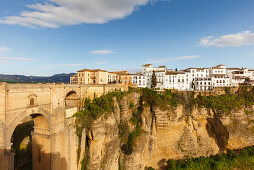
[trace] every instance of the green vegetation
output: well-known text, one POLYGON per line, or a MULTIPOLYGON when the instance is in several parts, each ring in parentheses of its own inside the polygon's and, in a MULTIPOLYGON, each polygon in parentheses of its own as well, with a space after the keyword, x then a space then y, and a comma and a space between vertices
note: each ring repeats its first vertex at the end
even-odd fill
MULTIPOLYGON (((81 130, 84 128, 90 129, 92 124, 94 120, 97 120, 100 116, 108 114, 112 112, 114 112, 114 106, 113 97, 115 97, 118 99, 116 100, 121 100, 126 94, 128 92, 112 92, 97 98, 95 98, 92 102, 90 99, 86 99, 84 103, 84 105, 81 111, 75 114, 74 116, 77 117, 76 121, 77 129, 81 128, 81 130)), ((78 132, 80 131, 78 129, 77 134, 79 136, 80 136, 82 132, 78 132)))
POLYGON ((152 89, 156 87, 157 83, 156 75, 154 70, 153 70, 151 83, 151 87, 152 89))
POLYGON ((219 154, 214 156, 208 157, 202 157, 189 159, 181 160, 171 160, 171 159, 167 161, 167 169, 170 170, 187 169, 192 170, 199 169, 204 170, 211 169, 218 170, 249 169, 253 169, 254 165, 254 147, 252 146, 253 147, 248 147, 241 150, 231 151, 233 150, 227 150, 227 154, 219 154))
POLYGON ((213 111, 214 111, 219 114, 221 113, 225 113, 229 114, 232 110, 237 109, 247 108, 253 105, 254 103, 254 88, 249 89, 245 87, 241 87, 236 94, 232 94, 230 93, 230 89, 226 88, 225 93, 226 91, 226 94, 217 96, 204 96, 198 95, 196 99, 195 100, 195 105, 196 103, 198 107, 203 107, 213 109, 213 111))
POLYGON ((126 155, 130 155, 133 151, 133 148, 136 137, 138 137, 141 133, 141 112, 137 111, 138 112, 134 112, 132 117, 131 120, 130 120, 133 125, 135 125, 135 130, 134 130, 128 134, 127 141, 126 143, 121 146, 121 148, 122 152, 126 155))
POLYGON ((124 142, 124 143, 121 147, 122 152, 127 155, 129 155, 133 152, 133 148, 135 143, 136 138, 140 135, 142 131, 141 128, 141 121, 142 123, 141 115, 144 107, 145 107, 149 106, 152 113, 153 115, 153 108, 157 106, 163 109, 167 108, 168 105, 175 106, 177 106, 177 104, 181 103, 181 99, 178 95, 177 93, 173 93, 169 90, 167 90, 162 94, 158 94, 157 92, 147 88, 144 88, 137 92, 141 93, 140 101, 139 106, 137 109, 133 110, 133 106, 131 106, 135 104, 130 103, 130 109, 131 107, 133 111, 132 113, 132 117, 129 121, 136 127, 133 131, 128 133, 127 137, 127 132, 126 123, 121 122, 121 126, 119 126, 120 137, 121 137, 124 142))
MULTIPOLYGON (((96 120, 103 115, 103 116, 107 117, 110 113, 114 112, 114 106, 113 97, 117 97, 118 103, 127 93, 136 92, 141 93, 140 103, 137 109, 131 101, 129 106, 133 112, 130 121, 135 128, 132 132, 129 132, 128 122, 123 122, 121 121, 118 127, 119 129, 119 136, 121 137, 124 144, 122 145, 121 149, 126 155, 130 155, 133 151, 133 147, 136 139, 141 133, 141 114, 144 107, 150 106, 151 110, 156 106, 162 109, 166 109, 169 105, 172 106, 178 106, 176 105, 182 102, 181 97, 176 92, 174 93, 167 89, 163 94, 158 94, 157 92, 147 88, 139 89, 129 88, 129 92, 113 92, 103 96, 96 98, 92 101, 89 99, 84 100, 84 106, 81 111, 75 114, 76 120, 76 133, 79 138, 79 144, 81 143, 82 131, 84 128, 91 129, 94 120, 96 120)), ((76 154, 80 155, 80 149, 79 147, 76 154)), ((119 106, 121 111, 121 103, 119 106)))
POLYGON ((88 169, 87 166, 88 162, 88 158, 86 157, 84 157, 81 164, 81 170, 87 170, 88 169))
POLYGON ((134 103, 131 101, 129 106, 131 110, 132 109, 134 108, 134 103))
POLYGON ((143 88, 141 94, 142 92, 141 99, 143 101, 145 101, 146 105, 153 107, 159 107, 162 109, 166 109, 168 105, 169 106, 173 106, 175 107, 179 104, 183 102, 183 100, 181 96, 177 92, 173 92, 170 90, 165 90, 162 94, 158 94, 157 92, 147 88, 143 88))
POLYGON ((12 146, 15 152, 14 163, 15 169, 21 169, 28 170, 32 170, 32 140, 31 131, 33 131, 33 127, 34 125, 33 121, 29 121, 21 124, 16 127, 13 133, 13 137, 12 135, 13 141, 13 146, 12 146))
MULTIPOLYGON (((136 92, 141 94, 140 99, 139 105, 137 106, 132 102, 130 102, 129 107, 132 111, 132 116, 129 121, 121 120, 118 126, 119 132, 119 136, 121 140, 121 149, 124 154, 128 155, 132 154, 135 144, 136 139, 142 133, 141 124, 142 123, 141 116, 143 109, 146 107, 150 108, 153 121, 155 117, 154 112, 154 108, 158 107, 162 110, 168 109, 171 107, 175 107, 179 104, 183 104, 187 108, 192 109, 195 104, 198 107, 203 107, 212 109, 216 113, 230 113, 232 110, 244 108, 246 113, 249 113, 248 108, 254 104, 254 88, 247 87, 243 87, 238 90, 236 94, 231 94, 231 89, 225 87, 225 94, 216 96, 204 96, 198 95, 194 100, 194 93, 187 93, 175 92, 171 90, 166 90, 162 92, 157 92, 153 90, 146 88, 141 89, 129 88, 129 92, 115 92, 109 93, 100 97, 96 98, 92 101, 90 99, 86 99, 83 106, 82 110, 74 115, 77 119, 76 120, 76 132, 79 138, 81 144, 82 131, 84 128, 92 130, 91 129, 93 122, 102 116, 106 117, 107 119, 108 115, 114 112, 114 104, 113 97, 117 97, 116 98, 119 104, 120 109, 122 112, 122 107, 120 102, 125 95, 129 93, 136 92), (134 130, 130 131, 129 123, 133 124, 134 130)), ((207 159, 212 159, 221 159, 223 156, 220 155, 209 158, 204 158, 204 157, 193 159, 181 160, 177 161, 169 160, 167 165, 170 167, 187 167, 187 161, 189 166, 195 164, 195 161, 205 161, 207 159)), ((210 167, 214 167, 221 166, 212 162, 210 167)), ((83 161, 84 166, 89 159, 85 157, 83 161)), ((78 155, 80 154, 80 147, 77 151, 78 155)))
POLYGON ((95 98, 92 102, 89 98, 84 101, 84 105, 81 111, 76 113, 74 116, 76 119, 75 126, 76 124, 76 133, 78 137, 79 141, 79 148, 77 149, 78 159, 79 161, 80 155, 81 149, 80 149, 82 134, 82 132, 84 128, 89 129, 91 129, 93 122, 103 115, 106 116, 111 113, 114 112, 114 106, 113 97, 116 97, 118 101, 119 100, 120 100, 128 93, 126 92, 112 92, 97 98, 95 98))

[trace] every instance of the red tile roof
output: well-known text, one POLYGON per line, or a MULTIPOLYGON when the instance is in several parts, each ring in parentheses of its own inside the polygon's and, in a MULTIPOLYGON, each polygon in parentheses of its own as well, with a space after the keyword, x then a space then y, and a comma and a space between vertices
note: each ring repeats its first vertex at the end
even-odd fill
POLYGON ((90 70, 92 69, 83 69, 76 72, 83 72, 87 71, 92 72, 108 72, 106 70, 96 69, 90 70))

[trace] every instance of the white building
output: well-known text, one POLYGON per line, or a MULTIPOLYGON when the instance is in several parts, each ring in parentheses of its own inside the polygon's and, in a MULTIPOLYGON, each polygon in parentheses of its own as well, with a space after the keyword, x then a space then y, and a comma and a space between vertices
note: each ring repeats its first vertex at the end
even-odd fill
POLYGON ((199 77, 195 78, 194 85, 195 90, 200 91, 208 91, 213 89, 213 82, 211 77, 207 77, 199 78, 201 77, 197 78, 199 77))
POLYGON ((185 76, 188 75, 184 72, 172 71, 167 71, 165 74, 165 86, 163 86, 167 89, 171 89, 184 90, 190 90, 189 81, 188 83, 188 78, 185 76))
POLYGON ((151 88, 152 82, 151 84, 152 80, 152 75, 154 70, 157 80, 157 84, 156 88, 165 89, 164 84, 165 86, 164 82, 165 78, 165 72, 167 71, 167 67, 166 66, 152 67, 152 64, 145 64, 147 65, 142 65, 142 74, 145 75, 146 79, 146 87, 151 88))
POLYGON ((194 90, 198 90, 203 91, 212 90, 216 87, 229 87, 243 85, 253 85, 254 79, 254 70, 250 70, 246 68, 228 68, 224 65, 221 64, 214 67, 206 68, 189 68, 179 71, 173 71, 165 66, 153 67, 152 64, 146 64, 142 66, 142 74, 133 75, 133 84, 138 84, 138 87, 146 87, 151 88, 152 75, 154 71, 156 76, 157 84, 156 88, 161 89, 168 89, 187 90, 189 91, 194 90))
POLYGON ((132 74, 132 84, 135 84, 139 87, 145 88, 146 86, 146 76, 140 73, 136 73, 138 74, 132 74))
POLYGON ((108 82, 109 84, 116 83, 117 79, 117 74, 113 72, 109 72, 108 75, 108 82))

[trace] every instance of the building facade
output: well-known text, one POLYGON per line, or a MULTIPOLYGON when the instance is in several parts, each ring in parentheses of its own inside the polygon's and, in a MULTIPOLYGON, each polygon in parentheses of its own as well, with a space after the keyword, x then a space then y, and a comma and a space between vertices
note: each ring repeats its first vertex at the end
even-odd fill
POLYGON ((73 76, 72 79, 71 77, 70 84, 78 83, 76 84, 108 84, 108 72, 104 70, 96 69, 92 70, 88 69, 82 69, 84 70, 79 70, 76 76, 77 80, 78 81, 73 81, 76 80, 73 76))
MULTIPOLYGON (((146 64, 142 66, 142 75, 144 75, 146 80, 146 87, 151 88, 152 76, 153 72, 155 72, 157 83, 156 89, 171 89, 191 91, 197 90, 200 91, 207 91, 212 90, 216 87, 230 87, 242 85, 252 85, 254 78, 254 70, 250 70, 246 68, 228 68, 224 65, 221 64, 214 67, 206 68, 189 68, 182 70, 178 71, 174 71, 169 69, 165 66, 153 67, 152 64, 146 64)), ((137 81, 133 81, 134 84, 137 81)))
POLYGON ((146 64, 142 66, 142 70, 140 73, 132 74, 127 71, 123 71, 109 72, 105 70, 96 69, 94 70, 87 69, 79 70, 77 74, 70 77, 70 83, 73 84, 121 84, 138 87, 145 88, 151 88, 152 82, 152 76, 154 72, 156 78, 157 84, 155 88, 160 90, 167 89, 173 89, 185 91, 208 91, 212 90, 217 87, 235 87, 240 85, 244 85, 249 86, 254 84, 254 70, 246 68, 227 68, 227 66, 221 64, 214 67, 206 68, 189 68, 182 70, 178 71, 174 71, 164 66, 153 67, 152 64, 146 64))

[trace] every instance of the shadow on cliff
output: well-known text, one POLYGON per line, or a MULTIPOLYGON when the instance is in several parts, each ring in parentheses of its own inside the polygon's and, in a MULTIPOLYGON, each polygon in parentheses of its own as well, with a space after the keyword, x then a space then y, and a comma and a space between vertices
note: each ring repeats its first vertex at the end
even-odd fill
POLYGON ((58 153, 45 153, 41 145, 36 142, 36 140, 32 141, 32 137, 31 133, 34 129, 34 122, 32 121, 27 121, 29 122, 22 123, 17 126, 14 131, 11 140, 12 144, 13 142, 11 149, 7 150, 8 149, 4 149, 0 150, 0 170, 7 170, 11 169, 18 170, 44 170, 57 169, 66 170, 67 168, 67 163, 65 159, 65 158, 60 157, 62 156, 58 153))
POLYGON ((226 127, 225 127, 217 114, 216 115, 215 113, 213 118, 207 118, 208 123, 206 124, 206 128, 208 133, 210 137, 214 138, 220 150, 219 152, 222 153, 226 150, 226 147, 228 143, 229 137, 229 133, 226 127))
POLYGON ((12 150, 15 154, 14 161, 14 170, 25 169, 32 169, 32 138, 31 133, 33 130, 34 122, 32 121, 28 121, 17 126, 14 131, 11 139, 13 144, 12 146, 12 150))
MULTIPOLYGON (((61 157, 59 153, 54 154, 50 153, 40 152, 35 158, 32 163, 34 168, 31 167, 29 168, 20 164, 22 166, 18 167, 15 167, 15 169, 20 170, 67 170, 67 163, 65 158, 61 157)), ((0 150, 0 170, 5 170, 14 169, 14 158, 15 154, 13 150, 1 149, 0 150)))
POLYGON ((163 160, 160 160, 157 164, 160 169, 161 170, 167 170, 167 160, 165 159, 161 159, 163 160))

